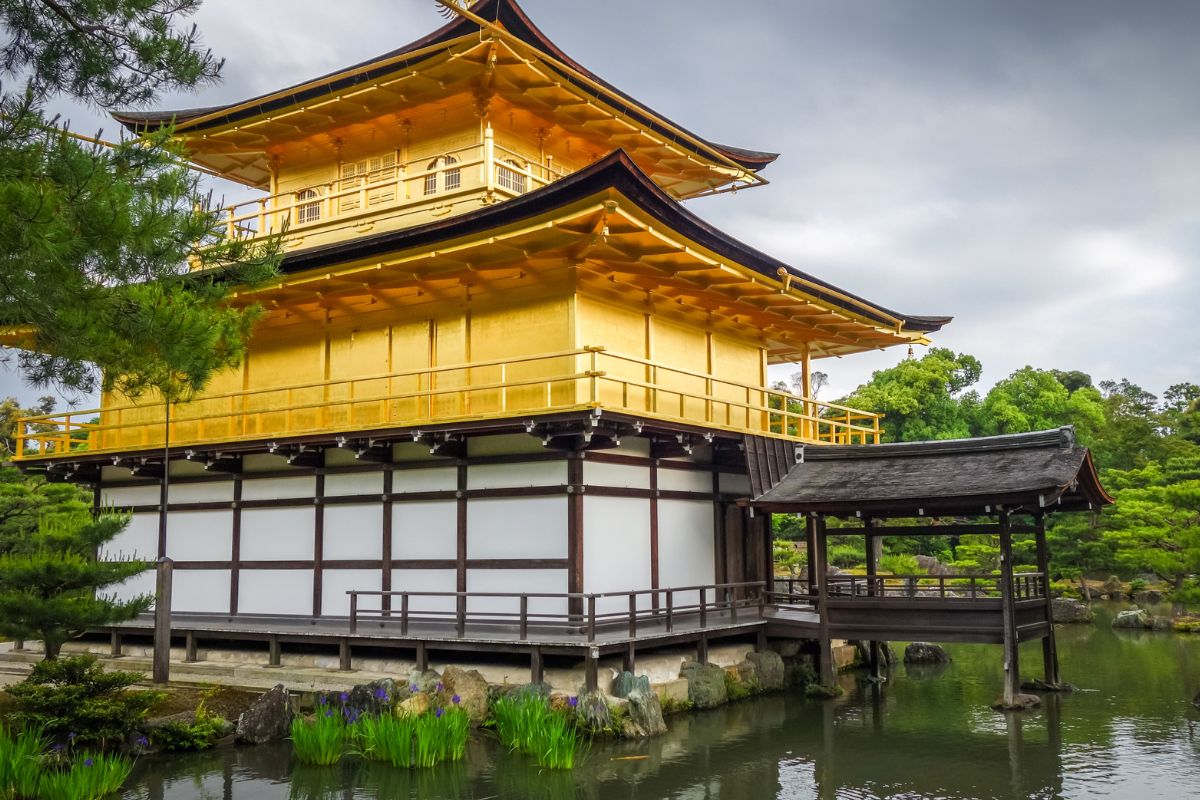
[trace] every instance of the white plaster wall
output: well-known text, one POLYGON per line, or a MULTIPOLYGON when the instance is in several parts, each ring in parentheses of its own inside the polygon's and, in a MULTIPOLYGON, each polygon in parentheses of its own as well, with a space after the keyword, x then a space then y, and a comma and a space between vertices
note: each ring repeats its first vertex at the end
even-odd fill
POLYGON ((331 505, 324 508, 323 558, 332 560, 349 559, 382 559, 383 517, 382 505, 377 504, 331 505))
POLYGON ((377 494, 383 495, 383 472, 357 472, 355 473, 330 474, 325 476, 324 495, 329 496, 335 496, 377 494))
MULTIPOLYGON (((392 571, 392 591, 413 591, 454 592, 456 588, 456 572, 452 570, 411 570, 405 569, 392 571)), ((456 611, 456 602, 454 597, 411 597, 410 602, 410 612, 417 613, 424 611, 456 611)), ((393 609, 399 612, 401 600, 398 596, 392 600, 393 609)))
POLYGON ((312 507, 292 508, 244 509, 242 513, 240 558, 247 561, 280 560, 312 560, 314 556, 315 532, 315 514, 312 507))
MULTIPOLYGON (((584 497, 584 590, 588 593, 650 589, 652 583, 650 541, 650 500, 644 498, 584 497)), ((597 600, 597 610, 601 612, 628 611, 628 600, 624 598, 602 598, 597 600)), ((650 607, 651 599, 649 595, 638 598, 639 606, 650 607)))
POLYGON ((427 492, 432 491, 453 491, 457 489, 457 467, 438 467, 436 468, 395 470, 393 474, 393 493, 427 492))
MULTIPOLYGON (((714 511, 712 502, 684 500, 660 500, 658 504, 659 512, 659 582, 661 588, 715 583, 714 511)), ((676 605, 698 602, 698 592, 687 592, 676 596, 676 605)))
POLYGON ((101 558, 118 557, 136 557, 149 560, 153 560, 157 558, 159 516, 157 512, 133 514, 127 527, 102 549, 101 558))
POLYGON ((712 473, 706 470, 676 469, 663 467, 658 470, 658 486, 660 490, 699 492, 711 494, 713 488, 712 473))
POLYGON ((150 569, 123 582, 102 588, 97 594, 101 596, 111 596, 120 601, 126 601, 141 595, 154 595, 156 591, 156 573, 154 569, 150 569))
MULTIPOLYGON (((475 569, 467 571, 467 588, 469 592, 529 593, 561 594, 567 592, 567 571, 563 569, 539 570, 475 569)), ((468 598, 468 612, 501 612, 519 614, 520 598, 494 598, 468 598)), ((529 613, 565 614, 567 610, 566 598, 529 598, 529 613)))
POLYGON ((229 570, 174 570, 172 588, 172 612, 213 613, 228 613, 230 596, 231 578, 229 570))
POLYGON ((467 503, 467 558, 474 559, 566 558, 567 554, 567 499, 563 497, 474 498, 467 503))
POLYGON ((249 614, 283 614, 311 616, 314 579, 314 570, 242 570, 240 574, 239 593, 239 612, 249 614))
POLYGON ((394 503, 392 517, 392 559, 455 559, 457 554, 457 502, 450 500, 394 503))
POLYGON ((262 500, 305 497, 313 497, 315 493, 315 477, 311 475, 265 478, 248 478, 243 480, 242 500, 262 500))
POLYGON ((203 511, 172 512, 168 517, 167 534, 167 556, 178 561, 229 561, 232 557, 232 538, 233 510, 203 511))
POLYGON ((650 469, 645 466, 639 466, 589 461, 585 459, 583 468, 584 484, 591 485, 610 486, 627 488, 650 489, 650 469))
POLYGON ((625 436, 621 440, 621 444, 616 447, 605 451, 609 452, 627 455, 647 457, 650 455, 651 445, 650 440, 646 438, 625 436))
POLYGON ((169 487, 169 503, 232 502, 234 493, 232 479, 222 481, 207 481, 192 483, 172 483, 169 487))
POLYGON ((741 496, 748 496, 750 492, 750 483, 748 475, 721 473, 719 477, 720 479, 720 492, 728 494, 735 494, 741 496))
POLYGON ((138 486, 112 487, 104 487, 102 491, 101 502, 103 506, 112 506, 118 508, 124 508, 143 505, 159 505, 162 490, 158 483, 138 486))
POLYGON ((520 463, 475 465, 468 468, 468 489, 481 489, 538 486, 558 486, 567 484, 567 465, 565 460, 555 460, 520 463))
MULTIPOLYGON (((349 596, 345 593, 350 590, 377 591, 381 588, 381 571, 377 570, 324 570, 322 574, 322 616, 349 616, 349 596)), ((379 596, 359 597, 359 607, 363 609, 379 609, 381 600, 379 596)))

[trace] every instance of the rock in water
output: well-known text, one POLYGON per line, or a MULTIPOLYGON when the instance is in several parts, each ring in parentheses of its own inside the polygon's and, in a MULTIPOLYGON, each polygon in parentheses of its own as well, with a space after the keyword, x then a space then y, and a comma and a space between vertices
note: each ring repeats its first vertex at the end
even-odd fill
POLYGON ((1078 624, 1092 623, 1094 619, 1094 614, 1091 608, 1080 601, 1068 598, 1054 598, 1052 602, 1053 621, 1057 623, 1078 624))
POLYGON ((1152 622, 1149 614, 1145 611, 1136 607, 1119 612, 1112 622, 1112 628, 1143 629, 1151 627, 1152 622))
POLYGON ((903 659, 905 664, 936 664, 949 663, 951 659, 948 653, 940 645, 922 642, 912 642, 905 649, 903 659))
POLYGON ((1165 596, 1163 592, 1157 589, 1144 589, 1133 594, 1133 600, 1140 605, 1155 605, 1161 603, 1165 600, 1165 596))
POLYGON ((1193 705, 1200 709, 1200 693, 1199 691, 1193 699, 1193 705))
POLYGON ((293 713, 288 694, 282 684, 279 684, 261 696, 239 717, 236 728, 236 741, 240 744, 261 744, 286 738, 290 733, 293 713))
POLYGON ((718 666, 710 664, 703 664, 693 661, 683 663, 679 676, 688 680, 688 696, 694 707, 700 709, 711 708, 725 704, 728 700, 725 679, 725 670, 718 666))
POLYGON ((477 670, 465 670, 455 667, 446 667, 442 677, 446 693, 451 699, 456 696, 460 699, 458 703, 467 713, 473 723, 482 723, 487 716, 488 706, 488 683, 477 670))
POLYGON ((992 709, 1004 711, 1024 711, 1031 710, 1040 706, 1041 702, 1040 698, 1035 695, 1023 693, 1017 693, 1012 704, 1006 704, 1001 697, 992 705, 992 709))
POLYGON ((757 670, 760 686, 763 691, 773 691, 782 690, 785 685, 785 665, 779 654, 771 651, 747 653, 746 660, 755 666, 757 670))
POLYGON ((638 688, 628 694, 626 698, 628 702, 628 715, 624 729, 624 733, 639 738, 646 738, 664 734, 667 729, 663 716, 660 702, 657 694, 652 691, 638 688))
POLYGON ((576 709, 576 716, 579 727, 592 734, 602 733, 610 729, 612 725, 612 717, 604 694, 600 691, 588 692, 581 691, 578 695, 576 709))
POLYGON ((385 678, 356 686, 349 692, 348 707, 359 713, 378 715, 391 711, 393 703, 399 702, 407 698, 410 693, 407 684, 401 692, 392 678, 385 678))

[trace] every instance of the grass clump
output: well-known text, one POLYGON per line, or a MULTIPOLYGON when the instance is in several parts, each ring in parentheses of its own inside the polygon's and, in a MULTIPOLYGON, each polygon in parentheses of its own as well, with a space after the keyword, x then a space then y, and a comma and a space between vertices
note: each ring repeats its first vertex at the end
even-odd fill
POLYGON ((583 752, 583 740, 570 715, 552 710, 547 699, 533 693, 499 698, 493 705, 489 723, 503 744, 513 750, 534 756, 541 767, 551 769, 571 769, 583 752))
POLYGON ((182 721, 169 721, 154 730, 149 737, 150 742, 160 750, 171 752, 180 751, 201 751, 211 748, 230 727, 224 718, 209 711, 205 704, 215 693, 210 691, 205 694, 196 708, 194 722, 190 724, 182 721))
POLYGON ((439 707, 430 712, 419 715, 364 717, 353 726, 354 741, 358 751, 365 759, 386 763, 399 768, 431 767, 444 762, 458 761, 464 758, 470 727, 469 717, 465 710, 456 705, 446 708, 439 707))
POLYGON ((43 755, 49 744, 49 740, 39 730, 25 731, 13 734, 0 726, 0 798, 14 798, 35 797, 39 781, 43 773, 43 755))
POLYGON ((126 781, 133 768, 133 761, 125 756, 114 754, 84 754, 79 755, 65 769, 45 771, 39 780, 36 797, 40 800, 100 800, 116 793, 126 781))
POLYGON ((312 720, 297 719, 292 722, 291 733, 294 753, 301 763, 325 766, 335 765, 341 759, 348 737, 347 723, 342 715, 329 708, 325 708, 317 713, 312 720))
POLYGON ((417 767, 431 767, 443 761, 458 761, 464 757, 469 729, 469 717, 464 709, 455 706, 447 709, 437 708, 432 712, 418 717, 414 732, 415 751, 414 762, 417 767))

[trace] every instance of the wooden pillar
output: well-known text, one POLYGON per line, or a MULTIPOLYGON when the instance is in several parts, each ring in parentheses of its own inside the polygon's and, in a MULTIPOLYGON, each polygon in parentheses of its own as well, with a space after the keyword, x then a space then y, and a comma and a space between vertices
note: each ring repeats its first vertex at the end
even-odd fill
POLYGON ((171 613, 173 574, 173 562, 168 557, 158 559, 157 566, 154 620, 154 645, 152 679, 155 684, 168 683, 170 671, 171 613))
POLYGON ((312 602, 313 616, 318 617, 322 616, 324 555, 324 501, 325 471, 322 467, 316 471, 315 480, 314 512, 314 569, 312 591, 312 602))
POLYGON ((1042 573, 1042 586, 1045 603, 1045 618, 1047 626, 1047 635, 1042 641, 1044 668, 1044 679, 1047 684, 1057 686, 1061 683, 1056 645, 1053 612, 1053 603, 1050 591, 1049 557, 1045 534, 1045 514, 1037 514, 1035 518, 1035 533, 1038 570, 1042 573))
POLYGON ((531 683, 540 683, 543 681, 544 673, 543 657, 540 648, 534 647, 531 651, 531 683))
MULTIPOLYGON (((570 453, 567 461, 568 503, 567 513, 568 593, 579 594, 584 592, 584 523, 583 514, 584 500, 582 491, 584 479, 582 453, 570 453)), ((575 597, 568 600, 568 613, 575 619, 582 620, 583 610, 583 598, 575 597)))
MULTIPOLYGON (((867 594, 873 597, 876 593, 876 585, 873 579, 877 576, 881 547, 878 547, 882 540, 880 536, 874 535, 874 520, 868 515, 864 520, 864 526, 867 531, 865 535, 865 547, 867 583, 867 594)), ((868 644, 871 676, 877 680, 883 677, 881 658, 882 649, 879 641, 871 640, 868 644)))
POLYGON ((234 474, 233 479, 232 530, 229 611, 230 615, 237 615, 239 603, 240 567, 243 479, 242 474, 234 474))
POLYGON ((110 634, 110 656, 113 658, 119 658, 123 656, 122 647, 122 634, 114 629, 110 634))
POLYGON ((835 678, 829 624, 826 545, 825 520, 818 515, 809 516, 810 540, 814 546, 814 551, 810 553, 810 566, 815 565, 815 578, 817 585, 817 608, 819 619, 819 671, 821 684, 828 687, 833 685, 835 678))
POLYGON ((1004 684, 1002 701, 1005 707, 1013 707, 1020 692, 1020 681, 1019 658, 1013 590, 1012 539, 1010 518, 1008 511, 1001 511, 999 517, 1000 530, 1001 570, 1000 582, 1001 588, 1004 653, 1004 684))
POLYGON ((806 548, 807 562, 806 566, 807 576, 807 592, 810 596, 815 595, 817 590, 816 569, 816 549, 815 538, 816 524, 814 518, 810 517, 806 519, 805 532, 806 530, 806 548))
POLYGON ((588 692, 594 692, 598 690, 598 666, 599 652, 597 648, 588 648, 585 658, 585 687, 588 692))

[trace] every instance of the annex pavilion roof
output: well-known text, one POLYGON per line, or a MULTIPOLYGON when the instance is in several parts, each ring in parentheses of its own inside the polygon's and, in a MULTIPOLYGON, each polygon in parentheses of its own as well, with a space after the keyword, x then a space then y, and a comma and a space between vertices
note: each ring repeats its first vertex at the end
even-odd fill
POLYGON ((367 309, 382 292, 419 294, 486 282, 504 289, 538 281, 538 271, 577 267, 582 286, 606 292, 627 292, 642 302, 648 294, 677 308, 743 327, 751 326, 779 345, 775 360, 790 360, 807 345, 812 356, 837 355, 926 340, 925 336, 951 321, 951 317, 906 315, 878 305, 769 256, 715 228, 676 202, 620 150, 549 185, 515 198, 443 220, 288 253, 282 263, 283 276, 276 284, 247 293, 251 299, 295 313, 311 302, 316 313, 354 313, 357 303, 367 309))
POLYGON ((722 145, 696 135, 601 79, 557 47, 530 19, 514 0, 481 0, 434 32, 387 53, 313 79, 249 99, 222 105, 187 109, 115 112, 114 118, 129 129, 138 132, 174 124, 176 133, 189 145, 192 160, 231 179, 263 189, 269 182, 270 158, 266 148, 291 139, 305 139, 309 147, 321 146, 311 137, 334 126, 368 122, 392 110, 436 102, 454 93, 490 94, 554 120, 565 133, 591 139, 604 147, 624 147, 647 171, 654 162, 666 164, 662 179, 681 181, 676 196, 689 196, 733 182, 754 182, 754 174, 774 161, 779 154, 722 145))
POLYGON ((900 517, 995 514, 999 508, 1032 512, 1093 510, 1114 502, 1101 485, 1088 448, 1077 445, 1073 426, 1045 431, 957 440, 872 445, 788 447, 790 453, 759 437, 748 437, 746 449, 750 468, 753 497, 743 504, 771 512, 900 517))

